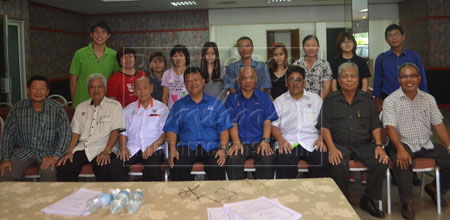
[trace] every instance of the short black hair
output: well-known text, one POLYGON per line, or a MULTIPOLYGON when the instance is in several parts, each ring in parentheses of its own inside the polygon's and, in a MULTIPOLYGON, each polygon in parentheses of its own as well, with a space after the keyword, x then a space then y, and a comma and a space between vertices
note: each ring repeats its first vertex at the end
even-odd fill
POLYGON ((122 48, 120 48, 117 52, 117 53, 116 57, 119 64, 121 67, 120 60, 125 54, 133 54, 135 59, 136 59, 136 54, 135 50, 131 49, 133 48, 124 47, 122 48))
POLYGON ((49 90, 49 82, 47 78, 43 76, 39 75, 34 75, 36 76, 32 76, 28 79, 27 84, 27 88, 31 88, 30 87, 33 81, 42 81, 46 82, 47 87, 49 90))
POLYGON ((301 74, 304 80, 305 80, 305 69, 300 66, 296 65, 292 65, 288 67, 286 71, 286 80, 288 80, 288 79, 291 74, 296 72, 301 74))
POLYGON ((189 66, 190 62, 190 55, 188 50, 185 45, 177 44, 171 49, 170 54, 170 59, 173 65, 174 65, 173 60, 173 56, 178 52, 180 52, 184 54, 186 62, 185 65, 188 66, 189 66))
MULTIPOLYGON (((184 76, 183 76, 184 78, 182 79, 186 80, 187 75, 197 73, 201 76, 202 76, 201 73, 201 69, 199 67, 195 67, 195 66, 193 67, 187 67, 187 68, 184 72, 184 76)), ((203 77, 202 78, 203 80, 203 77)))
POLYGON ((319 41, 317 37, 318 36, 312 35, 307 35, 302 41, 302 46, 304 46, 307 40, 314 39, 315 39, 318 45, 319 46, 320 46, 319 41))
POLYGON ((243 40, 247 40, 250 41, 252 46, 254 46, 253 43, 252 39, 250 37, 246 36, 243 36, 239 38, 236 43, 237 43, 238 47, 239 46, 239 42, 243 40))
POLYGON ((90 34, 91 33, 93 33, 96 27, 100 27, 106 30, 109 35, 111 30, 109 26, 106 22, 102 21, 100 21, 91 26, 90 34))
POLYGON ((404 35, 404 31, 403 30, 399 25, 395 24, 392 24, 388 26, 385 31, 385 38, 387 39, 388 32, 390 32, 394 30, 400 30, 398 31, 402 34, 400 35, 404 35))

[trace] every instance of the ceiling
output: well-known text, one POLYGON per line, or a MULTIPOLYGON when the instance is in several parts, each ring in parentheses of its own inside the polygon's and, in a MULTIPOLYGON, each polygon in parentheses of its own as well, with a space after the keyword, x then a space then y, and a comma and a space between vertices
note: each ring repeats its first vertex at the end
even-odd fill
MULTIPOLYGON (((101 0, 31 0, 31 1, 43 4, 65 9, 81 13, 90 14, 109 13, 126 12, 149 11, 185 10, 194 9, 209 9, 232 8, 261 7, 300 6, 323 5, 341 5, 345 2, 352 2, 349 0, 290 0, 290 2, 267 3, 271 0, 195 0, 198 5, 190 6, 181 6, 175 7, 170 4, 172 2, 181 1, 183 0, 123 0, 119 2, 104 2, 101 0)), ((386 3, 396 3, 403 0, 369 0, 369 4, 386 3)))

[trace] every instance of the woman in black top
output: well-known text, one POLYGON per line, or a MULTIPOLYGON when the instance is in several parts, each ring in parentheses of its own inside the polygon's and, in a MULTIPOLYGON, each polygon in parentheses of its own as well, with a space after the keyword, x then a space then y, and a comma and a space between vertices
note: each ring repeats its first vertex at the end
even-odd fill
POLYGON ((338 73, 338 69, 341 64, 345 62, 351 62, 355 63, 358 67, 359 80, 359 84, 358 88, 364 91, 368 92, 368 79, 371 75, 368 67, 366 61, 362 58, 356 55, 356 49, 357 45, 356 41, 354 37, 351 33, 347 32, 343 32, 338 35, 336 40, 336 44, 338 55, 338 57, 330 63, 333 75, 332 86, 332 91, 335 91, 340 88, 337 81, 338 73))
POLYGON ((275 43, 271 48, 271 57, 269 61, 268 66, 272 84, 271 95, 274 100, 279 96, 284 93, 288 90, 285 83, 285 75, 288 65, 288 53, 287 49, 284 44, 280 43, 275 43))

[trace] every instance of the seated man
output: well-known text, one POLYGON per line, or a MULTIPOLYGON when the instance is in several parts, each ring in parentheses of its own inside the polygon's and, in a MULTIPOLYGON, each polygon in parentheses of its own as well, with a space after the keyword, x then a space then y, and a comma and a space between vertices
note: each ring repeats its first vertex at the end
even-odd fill
POLYGON ((205 164, 205 171, 209 180, 225 180, 225 168, 222 166, 225 164, 226 156, 225 150, 229 139, 229 134, 228 130, 232 125, 229 115, 226 110, 221 101, 203 92, 205 81, 202 76, 198 67, 188 67, 184 73, 184 82, 189 94, 176 102, 173 105, 163 129, 167 134, 170 151, 169 162, 171 169, 171 180, 178 181, 192 180, 190 173, 194 162, 200 161, 205 164))
POLYGON ((228 151, 227 172, 230 180, 237 180, 244 179, 244 164, 247 159, 251 157, 255 159, 255 178, 260 179, 273 179, 274 175, 274 168, 275 158, 270 141, 271 125, 272 121, 278 119, 276 111, 269 95, 255 88, 258 79, 254 68, 250 66, 244 66, 239 72, 238 81, 240 85, 240 89, 235 93, 231 94, 226 101, 226 106, 234 126, 229 130, 233 143, 228 151))
POLYGON ((162 129, 169 113, 169 110, 166 105, 152 97, 153 86, 149 78, 145 77, 140 77, 134 83, 134 92, 139 100, 129 104, 124 110, 125 120, 125 126, 126 130, 121 133, 119 137, 120 152, 117 156, 121 160, 115 160, 112 164, 112 169, 117 171, 120 176, 121 181, 128 181, 129 165, 140 162, 144 165, 143 174, 143 181, 162 181, 161 169, 161 165, 164 161, 164 154, 163 145, 165 142, 166 134, 162 129))
POLYGON ((317 126, 321 128, 321 133, 328 149, 329 160, 330 164, 330 175, 350 202, 349 188, 349 169, 348 162, 351 156, 356 160, 360 161, 368 167, 368 180, 364 194, 360 201, 360 207, 375 217, 384 218, 384 213, 378 209, 373 199, 377 200, 381 199, 382 188, 388 161, 388 157, 385 152, 382 144, 380 123, 375 101, 372 96, 365 92, 357 90, 359 82, 358 68, 356 64, 349 62, 340 65, 338 69, 338 79, 341 89, 329 94, 325 99, 322 106, 321 114, 318 120, 317 126))
POLYGON ((237 61, 232 63, 227 67, 226 72, 224 76, 224 88, 230 92, 230 93, 234 93, 239 90, 239 84, 237 81, 240 69, 244 66, 252 66, 255 70, 258 79, 256 84, 256 88, 269 94, 272 87, 269 71, 266 65, 262 63, 252 60, 252 54, 254 50, 253 42, 248 36, 243 36, 237 40, 238 49, 241 59, 237 61))
POLYGON ((277 178, 296 178, 298 170, 298 160, 306 160, 309 164, 309 171, 308 173, 310 177, 328 177, 329 167, 327 149, 323 142, 318 130, 315 126, 323 102, 320 96, 305 90, 305 70, 299 66, 290 66, 286 72, 286 84, 288 91, 280 96, 273 102, 279 118, 272 122, 272 134, 278 142, 277 165, 276 169, 277 178))
POLYGON ((118 172, 113 172, 110 168, 110 164, 112 160, 117 160, 116 155, 118 148, 117 140, 119 135, 119 130, 124 128, 123 110, 121 105, 118 101, 110 99, 105 96, 107 83, 106 78, 100 74, 93 74, 88 77, 88 92, 91 98, 79 104, 76 109, 71 125, 72 129, 72 136, 67 153, 58 161, 58 177, 60 181, 77 181, 84 164, 92 163, 96 181, 115 181, 120 180, 118 172))
POLYGON ((66 152, 68 144, 70 140, 71 131, 69 121, 64 107, 59 103, 51 99, 47 99, 49 92, 49 86, 48 81, 45 77, 39 76, 33 76, 27 82, 27 92, 29 98, 18 102, 12 108, 8 115, 2 134, 0 152, 1 163, 0 168, 1 172, 0 181, 10 181, 22 179, 27 168, 36 164, 42 181, 57 181, 55 165, 60 157, 66 152), (20 147, 14 151, 15 143, 20 147))
MULTIPOLYGON (((397 181, 400 199, 402 203, 402 216, 407 219, 413 219, 415 215, 414 206, 412 198, 412 168, 414 165, 414 158, 433 158, 440 169, 441 177, 440 181, 441 187, 441 195, 445 195, 450 186, 450 140, 448 131, 443 122, 443 117, 438 108, 435 99, 429 94, 419 89, 421 78, 419 69, 414 63, 404 63, 399 70, 398 79, 401 87, 386 98, 383 104, 383 123, 386 127, 390 141, 388 152, 393 161, 393 171, 397 181), (431 141, 432 132, 431 125, 433 125, 439 138, 446 147, 431 141)), ((425 191, 433 200, 437 205, 436 184, 436 179, 425 186, 425 191)), ((441 196, 441 207, 446 207, 447 203, 441 196)))

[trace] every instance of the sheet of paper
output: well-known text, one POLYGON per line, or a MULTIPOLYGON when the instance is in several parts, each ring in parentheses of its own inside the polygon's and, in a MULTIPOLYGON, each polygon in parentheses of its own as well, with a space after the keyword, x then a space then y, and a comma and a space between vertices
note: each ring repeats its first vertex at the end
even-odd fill
POLYGON ((301 214, 291 209, 284 206, 278 202, 270 200, 265 197, 261 197, 256 199, 239 202, 234 203, 224 204, 224 207, 226 211, 231 213, 233 217, 238 217, 239 219, 252 220, 296 220, 301 218, 302 216, 301 214))
POLYGON ((85 216, 90 213, 85 209, 87 200, 99 194, 101 191, 97 191, 89 190, 84 188, 80 188, 79 190, 66 197, 47 207, 40 211, 49 214, 65 215, 78 216, 85 216))
POLYGON ((219 207, 217 208, 207 208, 208 214, 208 219, 211 220, 235 220, 235 218, 231 216, 231 214, 226 211, 223 207, 219 207))

